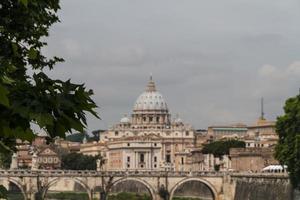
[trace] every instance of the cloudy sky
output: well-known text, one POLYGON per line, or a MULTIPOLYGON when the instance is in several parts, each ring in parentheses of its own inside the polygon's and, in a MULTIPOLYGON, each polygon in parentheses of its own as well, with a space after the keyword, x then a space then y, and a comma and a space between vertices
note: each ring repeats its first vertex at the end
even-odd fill
POLYGON ((98 111, 102 120, 89 117, 89 131, 97 129, 104 129, 119 121, 124 114, 130 114, 135 100, 144 89, 152 72, 158 90, 162 93, 168 104, 170 111, 174 116, 178 113, 183 120, 191 124, 196 128, 205 128, 210 125, 223 124, 229 124, 237 122, 252 123, 258 118, 260 111, 260 99, 263 95, 265 102, 265 112, 268 119, 273 120, 282 113, 282 109, 285 99, 298 93, 300 85, 300 0, 229 0, 223 1, 211 0, 74 0, 62 0, 61 4, 62 10, 58 13, 62 22, 52 27, 48 40, 49 46, 44 52, 48 55, 59 55, 67 61, 59 65, 51 72, 51 76, 66 79, 70 78, 77 83, 85 83, 87 87, 94 90, 94 99, 99 107, 98 111))

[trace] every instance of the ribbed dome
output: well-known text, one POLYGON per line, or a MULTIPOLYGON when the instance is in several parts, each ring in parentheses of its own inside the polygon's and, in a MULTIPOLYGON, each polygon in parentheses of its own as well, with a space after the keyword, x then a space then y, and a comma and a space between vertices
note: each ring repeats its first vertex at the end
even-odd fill
POLYGON ((147 86, 146 91, 141 94, 137 99, 134 105, 134 110, 168 110, 167 104, 160 93, 156 91, 155 84, 152 79, 152 77, 150 77, 150 80, 147 86))
POLYGON ((134 106, 134 110, 168 110, 167 105, 161 94, 158 92, 143 92, 138 98, 134 106))

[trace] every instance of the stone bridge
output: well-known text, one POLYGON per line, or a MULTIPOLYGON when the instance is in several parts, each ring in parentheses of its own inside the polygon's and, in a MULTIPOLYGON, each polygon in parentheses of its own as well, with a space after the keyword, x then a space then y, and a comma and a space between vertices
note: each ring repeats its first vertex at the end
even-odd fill
POLYGON ((111 192, 114 187, 119 184, 127 181, 136 182, 142 185, 147 189, 153 200, 159 200, 164 199, 159 195, 160 191, 167 191, 165 199, 172 200, 173 196, 180 187, 182 189, 190 187, 183 187, 186 183, 196 182, 201 184, 209 190, 211 194, 211 200, 233 200, 235 195, 236 185, 237 181, 254 180, 254 179, 263 182, 274 181, 289 182, 287 174, 250 173, 216 172, 201 171, 193 172, 153 171, 75 171, 53 170, 39 170, 35 171, 27 170, 0 170, 0 185, 4 185, 9 190, 9 184, 12 183, 20 189, 23 195, 25 200, 30 200, 45 199, 48 189, 60 181, 68 180, 78 184, 85 190, 88 195, 90 200, 95 199, 105 200, 107 195, 111 192))

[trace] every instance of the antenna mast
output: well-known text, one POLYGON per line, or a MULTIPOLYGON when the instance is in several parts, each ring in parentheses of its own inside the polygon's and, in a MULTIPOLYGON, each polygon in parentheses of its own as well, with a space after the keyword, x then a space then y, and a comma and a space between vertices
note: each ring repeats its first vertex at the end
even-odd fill
POLYGON ((264 100, 262 96, 261 101, 261 119, 264 120, 265 119, 264 116, 264 100))

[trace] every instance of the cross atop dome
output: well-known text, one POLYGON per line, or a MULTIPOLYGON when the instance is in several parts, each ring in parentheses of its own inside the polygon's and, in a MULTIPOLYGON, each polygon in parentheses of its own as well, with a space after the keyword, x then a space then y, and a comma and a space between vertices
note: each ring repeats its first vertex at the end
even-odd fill
POLYGON ((150 76, 150 77, 146 90, 146 92, 155 92, 156 90, 155 84, 152 77, 152 73, 150 76))

